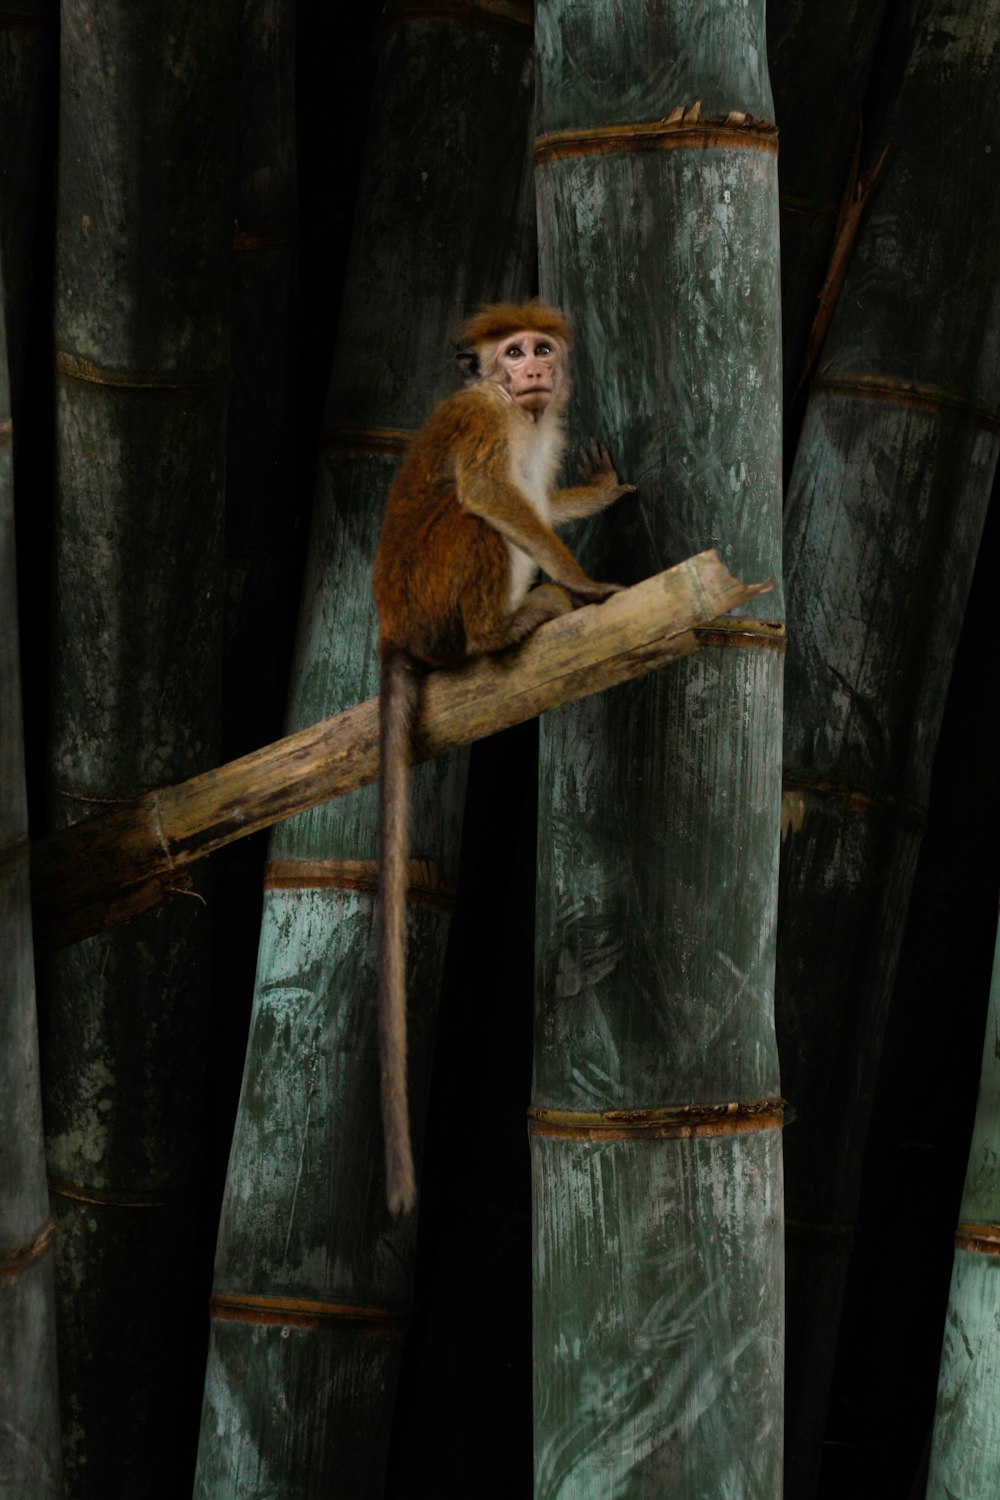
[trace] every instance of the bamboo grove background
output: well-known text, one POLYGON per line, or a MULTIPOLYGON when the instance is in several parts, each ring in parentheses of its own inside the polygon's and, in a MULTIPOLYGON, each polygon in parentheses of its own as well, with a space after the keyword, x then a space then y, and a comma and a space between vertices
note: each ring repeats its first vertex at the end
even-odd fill
POLYGON ((961 1494, 958 1475, 997 1476, 997 1344, 995 995, 986 1026, 1000 861, 997 673, 991 657, 1000 381, 996 171, 1000 20, 989 0, 769 0, 690 7, 663 0, 577 7, 560 0, 403 0, 344 9, 308 0, 216 0, 216 4, 0 3, 0 562, 1 572, 0 1495, 18 1497, 454 1494, 572 1496, 778 1496, 881 1496, 961 1494), (574 422, 608 441, 643 505, 582 529, 576 543, 593 571, 631 582, 711 543, 747 578, 784 575, 788 638, 781 714, 780 593, 760 599, 727 639, 645 681, 477 745, 420 772, 415 853, 441 872, 413 915, 416 1095, 425 1103, 420 1239, 382 1212, 368 985, 372 901, 332 878, 334 864, 373 859, 370 800, 361 793, 219 853, 153 912, 60 951, 31 943, 27 842, 94 810, 220 763, 369 695, 374 673, 367 583, 381 499, 406 434, 453 381, 447 340, 470 305, 539 288, 574 314, 580 340, 574 422), (648 1106, 768 1104, 783 1094, 787 1280, 782 1275, 779 1133, 576 1143, 585 1115, 648 1106), (659 130, 657 150, 583 149, 644 128, 659 130))

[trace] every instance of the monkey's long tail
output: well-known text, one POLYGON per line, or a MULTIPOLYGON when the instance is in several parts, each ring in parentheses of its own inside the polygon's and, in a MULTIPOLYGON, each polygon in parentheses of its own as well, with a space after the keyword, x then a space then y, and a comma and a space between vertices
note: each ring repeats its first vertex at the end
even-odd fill
POLYGON ((404 653, 387 651, 382 660, 380 692, 380 866, 379 877, 381 916, 379 956, 381 1095, 385 1150, 388 1207, 393 1214, 412 1209, 416 1198, 416 1180, 411 1147, 407 1091, 406 917, 409 856, 410 772, 413 728, 420 684, 413 664, 404 653))

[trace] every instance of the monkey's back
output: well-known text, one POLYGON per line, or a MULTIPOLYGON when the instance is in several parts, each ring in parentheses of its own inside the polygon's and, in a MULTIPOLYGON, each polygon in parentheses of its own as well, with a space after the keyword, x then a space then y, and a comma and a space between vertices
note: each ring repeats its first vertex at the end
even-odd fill
POLYGON ((380 622, 380 650, 401 649, 431 666, 451 665, 465 658, 468 635, 481 633, 484 618, 492 625, 503 617, 509 569, 508 545, 490 525, 461 507, 456 479, 456 455, 483 472, 498 471, 507 462, 506 423, 502 397, 480 386, 460 390, 439 403, 411 443, 388 494, 374 568, 373 589, 380 622))

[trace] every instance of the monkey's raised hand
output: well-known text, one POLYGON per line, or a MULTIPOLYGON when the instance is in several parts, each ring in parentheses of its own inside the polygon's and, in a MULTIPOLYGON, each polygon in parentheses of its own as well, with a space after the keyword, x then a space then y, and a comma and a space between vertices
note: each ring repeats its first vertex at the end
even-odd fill
POLYGON ((585 484, 554 491, 550 498, 552 521, 555 526, 561 526, 571 521, 589 516, 610 505, 627 494, 635 492, 635 485, 620 482, 608 449, 594 438, 579 449, 579 473, 585 484))
POLYGON ((620 482, 613 462, 606 446, 592 438, 579 449, 578 472, 586 485, 602 488, 608 496, 607 503, 611 503, 626 494, 635 492, 636 486, 620 482))

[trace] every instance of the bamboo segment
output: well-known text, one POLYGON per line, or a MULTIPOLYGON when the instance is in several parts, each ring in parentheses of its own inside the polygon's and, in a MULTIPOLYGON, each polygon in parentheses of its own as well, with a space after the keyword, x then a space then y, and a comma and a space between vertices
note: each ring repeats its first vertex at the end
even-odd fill
MULTIPOLYGON (((212 1329, 195 1494, 213 1498, 245 1494, 248 1481, 264 1492, 360 1497, 379 1494, 412 1267, 414 1218, 391 1221, 385 1204, 376 1055, 373 895, 356 882, 357 863, 375 859, 374 799, 367 794, 301 813, 277 830, 270 852, 282 876, 266 890, 251 1035, 218 1243, 212 1329)), ((312 723, 365 697, 376 683, 375 636, 369 579, 383 499, 398 461, 401 435, 416 429, 433 399, 451 384, 444 351, 460 317, 482 298, 523 293, 531 248, 526 163, 530 98, 529 11, 514 5, 515 20, 474 3, 422 9, 389 9, 329 402, 289 707, 290 728, 312 723)), ((438 902, 412 907, 410 930, 411 1107, 418 1139, 447 920, 438 902)), ((414 776, 414 858, 436 869, 439 886, 454 888, 465 758, 438 760, 414 776)))
POLYGON ((996 1399, 996 1345, 1000 1330, 1000 1292, 995 1243, 986 1251, 956 1238, 955 1259, 948 1304, 948 1319, 939 1380, 937 1409, 926 1494, 946 1500, 963 1492, 953 1484, 964 1484, 968 1495, 991 1495, 996 1485, 996 1454, 1000 1445, 996 1399), (968 1342, 960 1349, 955 1346, 964 1336, 968 1342))
POLYGON ((63 1493, 56 1354, 53 1233, 45 1177, 28 869, 28 844, 21 714, 14 523, 12 446, 5 318, 0 317, 0 934, 0 1183, 0 1455, 0 1495, 59 1500, 63 1493))
POLYGON ((940 1369, 937 1406, 926 1495, 928 1500, 948 1500, 951 1495, 990 1495, 996 1488, 998 1455, 1000 1451, 1000 1363, 996 1357, 1000 1339, 1000 1047, 1000 933, 994 963, 975 1123, 960 1213, 940 1369))
POLYGON ((767 11, 768 56, 780 137, 782 324, 784 359, 784 389, 786 412, 799 385, 811 327, 820 309, 819 301, 843 209, 856 199, 856 166, 852 171, 852 157, 859 144, 859 123, 865 90, 887 0, 844 0, 836 6, 804 7, 800 0, 769 0, 767 11))
MULTIPOLYGON (((194 774, 217 760, 222 596, 221 538, 228 347, 235 8, 232 4, 66 2, 62 15, 56 313, 58 403, 51 746, 53 821, 59 827, 95 807, 133 799, 143 789, 194 774)), ((92 938, 53 959, 43 1044, 47 1151, 56 1207, 61 1390, 68 1493, 80 1497, 134 1494, 177 1497, 190 1484, 192 1359, 197 1328, 191 1295, 194 1185, 199 1165, 208 927, 194 898, 140 919, 129 931, 92 938)))
MULTIPOLYGON (((153 905, 183 884, 187 865, 241 837, 371 783, 377 776, 377 700, 372 699, 215 771, 157 791, 139 802, 92 816, 34 846, 32 862, 37 924, 51 945, 76 941, 153 905)), ((548 624, 511 657, 483 659, 457 671, 429 675, 424 684, 415 747, 416 760, 429 759, 579 697, 645 674, 701 645, 744 633, 727 621, 709 622, 767 588, 735 581, 710 551, 633 587, 597 610, 594 606, 548 624)), ((766 625, 757 629, 759 639, 783 649, 782 633, 766 625)))
MULTIPOLYGON (((759 625, 782 620, 780 593, 742 609, 748 629, 717 640, 676 669, 571 708, 542 723, 533 1158, 535 1193, 535 1495, 777 1497, 781 1491, 782 1272, 778 1075, 772 1022, 782 658, 759 625), (561 1117, 559 1132, 537 1129, 541 1111, 561 1117)), ((728 563, 752 577, 780 577, 780 382, 777 171, 761 4, 692 7, 635 0, 613 10, 551 2, 537 12, 541 136, 536 153, 542 290, 574 318, 583 429, 604 435, 639 494, 587 528, 581 553, 594 576, 624 580, 687 550, 692 535, 716 539, 728 563)))
POLYGON ((783 1087, 797 1114, 786 1141, 786 1189, 792 1231, 789 1245, 789 1483, 796 1496, 813 1492, 874 1080, 923 820, 941 714, 998 452, 1000 307, 996 299, 993 254, 1000 223, 990 166, 1000 145, 994 102, 1000 75, 1000 17, 993 6, 970 0, 958 10, 938 3, 905 8, 893 51, 901 80, 885 131, 894 142, 859 237, 807 412, 785 511, 791 618, 786 702, 784 830, 777 992, 783 1087), (941 118, 957 121, 955 131, 941 134, 941 118))

